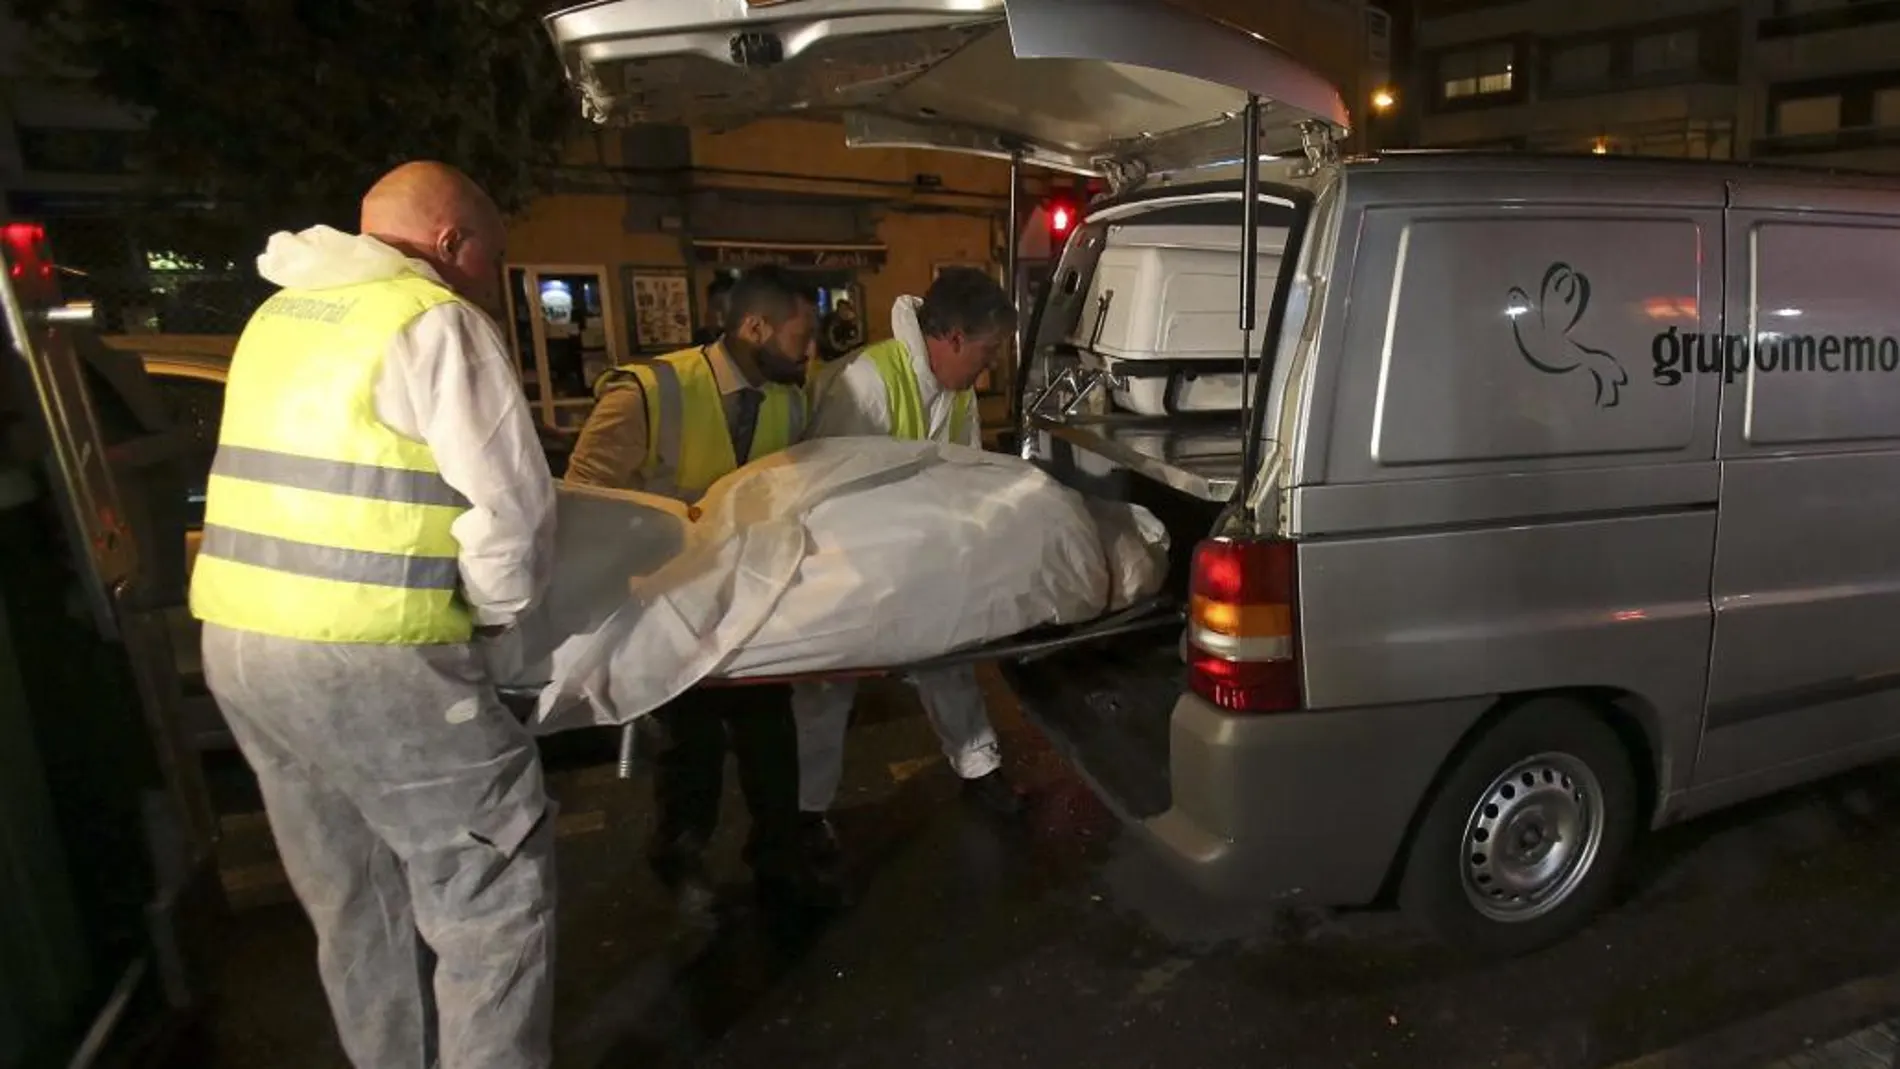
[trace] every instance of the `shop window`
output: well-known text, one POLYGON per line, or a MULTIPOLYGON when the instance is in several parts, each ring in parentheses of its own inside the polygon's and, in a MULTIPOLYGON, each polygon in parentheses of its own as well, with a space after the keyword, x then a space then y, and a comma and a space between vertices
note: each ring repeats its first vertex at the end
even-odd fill
POLYGON ((1508 94, 1514 89, 1515 61, 1515 47, 1507 42, 1447 53, 1438 64, 1442 97, 1448 101, 1508 94))
POLYGON ((1839 95, 1825 96, 1799 97, 1780 101, 1775 107, 1774 122, 1775 133, 1780 136, 1794 136, 1830 133, 1841 129, 1841 99, 1839 95))
POLYGON ((1688 71, 1697 68, 1699 53, 1699 35, 1696 29, 1691 28, 1639 37, 1633 42, 1631 58, 1632 73, 1639 77, 1688 71))
POLYGON ((1555 47, 1551 53, 1549 63, 1550 80, 1553 87, 1568 88, 1597 85, 1607 81, 1610 75, 1611 49, 1609 42, 1601 41, 1555 47))

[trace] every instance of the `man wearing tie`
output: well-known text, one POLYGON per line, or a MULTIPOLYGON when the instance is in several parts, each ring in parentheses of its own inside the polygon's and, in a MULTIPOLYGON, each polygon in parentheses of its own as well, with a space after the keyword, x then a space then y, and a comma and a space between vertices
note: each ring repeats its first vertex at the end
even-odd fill
MULTIPOLYGON (((564 476, 569 482, 665 495, 689 503, 735 468, 788 447, 802 438, 807 408, 801 384, 816 331, 816 304, 788 272, 770 266, 752 269, 730 289, 721 336, 710 344, 615 368, 598 380, 596 404, 582 430, 564 476)), ((788 688, 780 685, 692 690, 654 714, 671 741, 656 765, 657 827, 649 859, 690 920, 709 921, 714 896, 703 856, 715 828, 728 738, 735 757, 752 824, 746 855, 762 893, 775 900, 826 908, 841 903, 840 887, 809 858, 800 833, 796 736, 788 688)))

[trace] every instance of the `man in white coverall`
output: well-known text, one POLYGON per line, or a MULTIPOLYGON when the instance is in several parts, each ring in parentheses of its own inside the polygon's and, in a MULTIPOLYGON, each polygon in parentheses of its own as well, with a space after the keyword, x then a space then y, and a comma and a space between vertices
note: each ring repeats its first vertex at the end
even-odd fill
POLYGON ((463 174, 441 164, 410 163, 383 177, 363 199, 360 236, 321 227, 271 237, 258 272, 280 288, 248 321, 232 361, 190 606, 203 622, 204 676, 259 783, 285 871, 318 936, 318 966, 347 1057, 360 1069, 549 1066, 555 891, 553 813, 533 739, 499 701, 477 640, 504 632, 544 593, 553 535, 554 491, 507 348, 491 314, 499 305, 505 224, 491 200, 463 174))
MULTIPOLYGON (((1016 313, 1006 293, 987 273, 971 268, 949 268, 936 279, 923 298, 899 297, 892 311, 893 338, 853 353, 817 373, 810 437, 885 436, 981 447, 980 420, 973 388, 980 375, 1008 350, 1016 324, 1016 313)), ((998 743, 972 666, 917 673, 910 677, 951 764, 972 797, 996 811, 1011 815, 1021 810, 1021 797, 1002 771, 998 743)), ((799 741, 800 807, 810 835, 820 850, 834 853, 838 846, 826 818, 840 781, 845 736, 856 687, 852 680, 797 685, 793 699, 799 741)))

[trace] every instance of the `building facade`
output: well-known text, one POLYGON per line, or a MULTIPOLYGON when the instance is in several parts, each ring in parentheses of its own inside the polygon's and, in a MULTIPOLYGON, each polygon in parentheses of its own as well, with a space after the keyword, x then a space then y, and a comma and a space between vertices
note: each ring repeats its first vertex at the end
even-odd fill
POLYGON ((1718 159, 1772 158, 1782 162, 1882 170, 1900 169, 1900 1, 1871 0, 1603 0, 1592 6, 1553 0, 1421 0, 1417 14, 1413 130, 1420 146, 1621 154, 1718 159))

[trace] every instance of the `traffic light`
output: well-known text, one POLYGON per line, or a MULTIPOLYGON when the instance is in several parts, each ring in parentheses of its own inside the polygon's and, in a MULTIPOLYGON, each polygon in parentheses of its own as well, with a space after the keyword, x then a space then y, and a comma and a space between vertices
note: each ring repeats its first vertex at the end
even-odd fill
POLYGON ((1076 224, 1078 213, 1073 203, 1065 199, 1057 198, 1046 202, 1045 209, 1051 240, 1058 245, 1066 240, 1076 224))
POLYGON ((34 223, 12 222, 0 226, 0 257, 7 265, 9 279, 23 299, 37 303, 53 301, 56 294, 53 263, 46 247, 44 227, 34 223))

